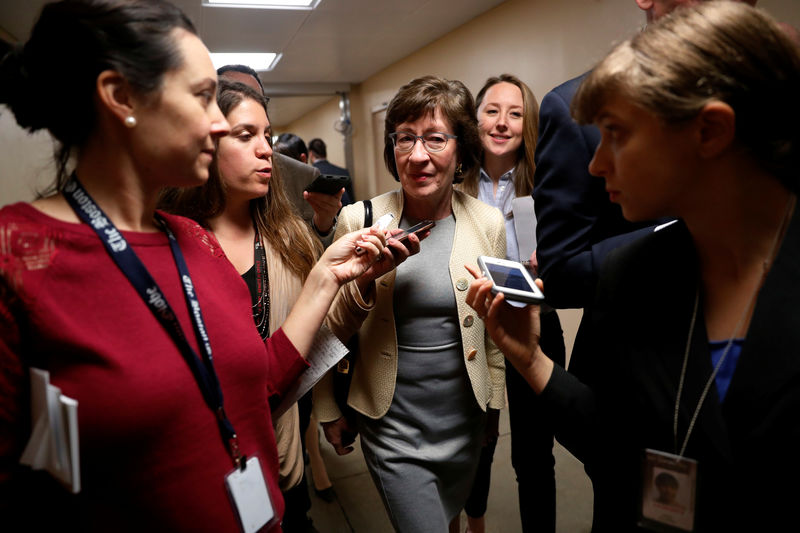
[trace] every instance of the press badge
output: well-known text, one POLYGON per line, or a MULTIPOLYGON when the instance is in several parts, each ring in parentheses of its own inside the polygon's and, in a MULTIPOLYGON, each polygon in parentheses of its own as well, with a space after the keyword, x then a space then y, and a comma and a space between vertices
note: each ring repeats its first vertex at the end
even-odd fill
POLYGON ((244 533, 253 533, 259 531, 267 525, 272 525, 277 518, 269 494, 263 474, 257 457, 250 457, 246 462, 245 469, 236 468, 226 476, 225 481, 228 493, 244 533))
POLYGON ((673 532, 682 531, 693 531, 696 509, 697 468, 698 463, 694 460, 652 449, 646 449, 643 462, 643 478, 641 510, 639 526, 655 531, 673 532))

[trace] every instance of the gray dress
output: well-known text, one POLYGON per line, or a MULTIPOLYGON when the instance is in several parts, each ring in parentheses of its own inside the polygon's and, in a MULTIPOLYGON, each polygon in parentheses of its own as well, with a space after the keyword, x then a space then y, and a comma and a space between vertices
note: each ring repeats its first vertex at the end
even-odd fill
MULTIPOLYGON (((397 531, 404 533, 445 533, 451 519, 460 512, 470 491, 484 435, 485 415, 476 402, 464 363, 456 305, 448 266, 455 230, 455 219, 451 216, 438 222, 417 253, 398 267, 394 287, 394 310, 398 344, 398 372, 393 400, 387 415, 377 420, 359 415, 361 443, 368 468, 382 497, 391 521, 397 531)), ((399 227, 408 227, 414 222, 403 218, 399 227)))

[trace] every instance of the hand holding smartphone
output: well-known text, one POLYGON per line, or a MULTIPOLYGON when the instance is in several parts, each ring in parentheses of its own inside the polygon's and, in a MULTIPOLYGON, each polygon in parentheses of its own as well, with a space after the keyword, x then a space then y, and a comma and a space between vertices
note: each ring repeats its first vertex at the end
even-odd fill
POLYGON ((310 192, 317 192, 330 195, 335 195, 350 182, 350 178, 347 176, 320 174, 322 175, 316 177, 310 184, 306 186, 304 190, 310 192))
MULTIPOLYGON (((394 218, 394 215, 391 213, 386 213, 378 219, 374 226, 377 226, 378 230, 385 231, 389 224, 394 218)), ((365 251, 359 245, 355 249, 356 255, 360 255, 365 251)))
POLYGON ((544 301, 544 294, 534 282, 527 269, 519 262, 485 256, 480 256, 477 261, 482 273, 492 284, 491 293, 496 294, 502 292, 506 299, 518 302, 540 304, 544 301))

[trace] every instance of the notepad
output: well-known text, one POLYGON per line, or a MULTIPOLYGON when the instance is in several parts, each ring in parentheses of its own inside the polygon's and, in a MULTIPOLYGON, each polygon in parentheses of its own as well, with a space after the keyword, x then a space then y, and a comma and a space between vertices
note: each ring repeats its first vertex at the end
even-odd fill
POLYGON ((45 470, 62 483, 67 489, 76 494, 80 491, 80 470, 77 410, 79 402, 62 394, 59 388, 50 384, 49 372, 35 368, 30 368, 32 432, 31 436, 19 461, 35 470, 45 470))
POLYGON ((312 346, 307 357, 309 367, 286 393, 281 403, 271 412, 274 420, 284 413, 305 394, 334 366, 348 353, 347 347, 323 324, 315 336, 312 346))

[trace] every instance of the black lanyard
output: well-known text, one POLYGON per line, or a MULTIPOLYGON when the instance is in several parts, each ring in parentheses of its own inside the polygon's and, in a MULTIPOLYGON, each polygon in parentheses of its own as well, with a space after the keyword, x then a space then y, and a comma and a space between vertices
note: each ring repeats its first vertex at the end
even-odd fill
POLYGON ((223 408, 223 397, 221 387, 213 365, 212 350, 192 281, 182 253, 175 237, 163 218, 156 212, 155 220, 167 235, 174 260, 182 282, 182 286, 195 334, 202 356, 198 356, 187 340, 178 320, 160 288, 124 237, 81 185, 74 171, 70 180, 64 188, 64 196, 79 218, 93 228, 111 257, 139 294, 156 318, 170 335, 182 354, 198 384, 206 404, 215 414, 223 441, 237 466, 245 464, 245 458, 239 452, 237 435, 223 408))

